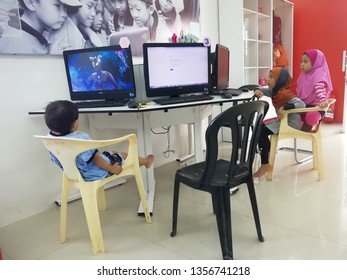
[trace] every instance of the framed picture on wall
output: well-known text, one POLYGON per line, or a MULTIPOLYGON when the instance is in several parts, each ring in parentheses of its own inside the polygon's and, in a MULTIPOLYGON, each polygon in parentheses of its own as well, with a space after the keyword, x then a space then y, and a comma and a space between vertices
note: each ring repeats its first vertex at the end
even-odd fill
POLYGON ((0 54, 40 54, 61 55, 64 50, 77 49, 105 46, 112 44, 118 44, 122 38, 128 38, 135 55, 142 56, 142 43, 147 42, 169 42, 173 35, 186 34, 190 32, 189 27, 191 23, 200 23, 200 0, 0 0, 0 54))

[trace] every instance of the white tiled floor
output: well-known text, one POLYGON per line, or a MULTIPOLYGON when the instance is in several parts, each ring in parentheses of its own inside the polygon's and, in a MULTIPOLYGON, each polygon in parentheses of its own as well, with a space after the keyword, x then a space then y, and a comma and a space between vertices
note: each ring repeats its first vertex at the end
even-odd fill
MULTIPOLYGON (((178 231, 174 238, 170 238, 171 226, 172 198, 174 175, 180 163, 173 162, 155 169, 156 189, 153 219, 153 224, 146 224, 144 218, 137 216, 138 198, 133 180, 129 180, 126 184, 107 190, 107 211, 100 213, 106 250, 106 254, 99 256, 93 256, 81 201, 76 201, 69 204, 68 215, 68 241, 63 244, 59 244, 59 208, 57 207, 0 229, 0 244, 4 259, 18 260, 23 259, 100 259, 152 259, 156 260, 185 259, 222 259, 214 214, 212 214, 210 198, 208 194, 195 191, 183 186, 180 199, 178 231)), ((292 152, 278 152, 273 182, 262 180, 255 182, 261 221, 265 242, 261 244, 257 239, 246 186, 242 186, 239 192, 232 197, 232 214, 234 258, 239 260, 310 259, 347 259, 347 175, 346 135, 341 133, 341 125, 324 125, 323 134, 325 180, 317 182, 317 172, 312 169, 312 161, 301 165, 296 164, 292 152)), ((256 157, 255 168, 259 165, 259 156, 256 157)), ((301 146, 307 143, 300 142, 301 146)))

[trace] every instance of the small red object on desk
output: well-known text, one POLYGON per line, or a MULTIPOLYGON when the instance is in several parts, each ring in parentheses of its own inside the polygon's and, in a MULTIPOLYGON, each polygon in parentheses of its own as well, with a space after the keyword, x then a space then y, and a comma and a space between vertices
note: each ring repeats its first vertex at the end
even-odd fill
POLYGON ((174 33, 172 36, 172 43, 177 43, 177 35, 174 33))

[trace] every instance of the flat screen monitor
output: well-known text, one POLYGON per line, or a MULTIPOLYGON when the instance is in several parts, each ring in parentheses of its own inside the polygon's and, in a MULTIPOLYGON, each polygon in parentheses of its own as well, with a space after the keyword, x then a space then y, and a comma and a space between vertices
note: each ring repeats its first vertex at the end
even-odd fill
POLYGON ((143 46, 143 54, 144 76, 146 92, 146 97, 156 97, 167 96, 174 97, 182 94, 195 93, 209 93, 210 87, 210 48, 200 43, 145 43, 143 46))
POLYGON ((216 46, 214 56, 212 63, 212 84, 213 90, 221 90, 225 89, 229 87, 229 61, 230 53, 228 48, 227 47, 220 44, 216 44, 216 46))
POLYGON ((136 97, 134 75, 131 50, 130 48, 122 48, 118 45, 104 47, 81 49, 69 50, 63 52, 64 61, 71 100, 118 100, 131 99, 136 97))

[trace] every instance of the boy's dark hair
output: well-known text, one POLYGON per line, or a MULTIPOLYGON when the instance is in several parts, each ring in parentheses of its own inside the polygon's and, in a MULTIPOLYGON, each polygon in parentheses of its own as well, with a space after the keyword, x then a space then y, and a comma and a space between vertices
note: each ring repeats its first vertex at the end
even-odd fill
POLYGON ((48 104, 45 110, 45 120, 46 124, 51 131, 61 134, 61 135, 65 135, 71 132, 72 125, 78 118, 79 114, 77 106, 73 102, 66 100, 58 100, 52 102, 48 104))

